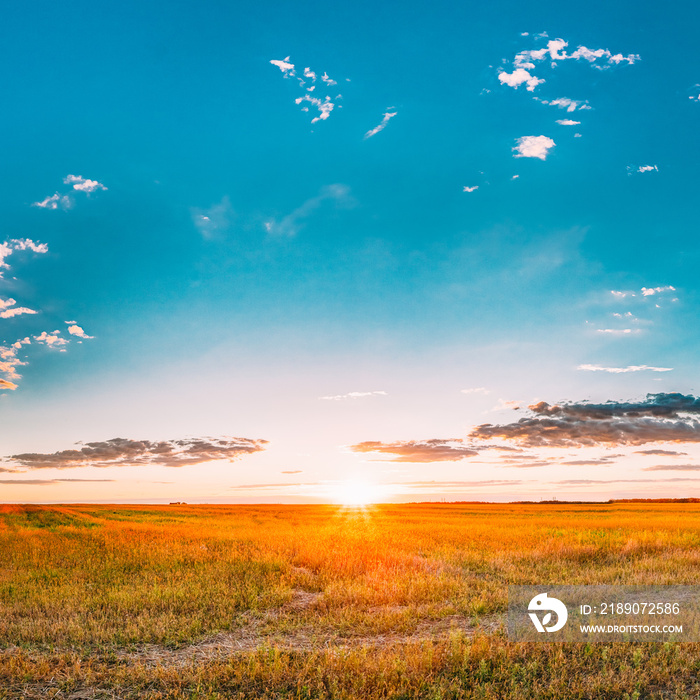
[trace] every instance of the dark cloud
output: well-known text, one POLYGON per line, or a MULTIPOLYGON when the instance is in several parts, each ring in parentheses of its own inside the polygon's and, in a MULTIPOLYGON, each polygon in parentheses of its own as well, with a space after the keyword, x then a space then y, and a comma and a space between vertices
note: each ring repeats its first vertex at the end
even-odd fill
POLYGON ((676 464, 674 465, 657 465, 644 468, 643 471, 700 471, 700 465, 692 464, 676 464))
POLYGON ((267 441, 244 438, 197 438, 161 441, 135 440, 116 438, 101 442, 90 442, 77 449, 65 450, 49 454, 35 453, 18 454, 5 457, 4 461, 29 469, 50 468, 69 468, 89 466, 100 467, 148 465, 178 467, 225 459, 232 461, 241 455, 262 451, 267 441))
POLYGON ((634 454, 652 455, 661 456, 687 456, 687 452, 681 452, 672 450, 656 449, 650 449, 648 450, 643 450, 635 451, 634 454))
POLYGON ((482 440, 502 439, 515 441, 525 446, 574 447, 601 445, 639 445, 651 442, 700 442, 700 423, 695 416, 700 414, 700 398, 674 393, 648 394, 643 402, 619 402, 611 401, 603 404, 567 403, 552 405, 542 402, 529 406, 532 415, 521 419, 517 422, 503 425, 482 424, 476 427, 470 434, 470 438, 482 440))
POLYGON ((457 461, 472 456, 477 456, 478 452, 458 439, 431 439, 423 441, 400 441, 392 443, 385 443, 377 441, 368 441, 349 446, 352 451, 362 453, 380 453, 393 455, 392 459, 385 461, 421 463, 427 463, 441 461, 457 461))

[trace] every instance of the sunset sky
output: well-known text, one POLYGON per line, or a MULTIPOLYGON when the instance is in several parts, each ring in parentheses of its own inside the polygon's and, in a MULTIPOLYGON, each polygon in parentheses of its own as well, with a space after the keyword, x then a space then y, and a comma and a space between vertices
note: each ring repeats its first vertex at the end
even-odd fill
POLYGON ((700 104, 696 3, 587 2, 582 3, 271 3, 52 2, 8 5, 2 26, 3 147, 2 230, 0 237, 0 502, 343 502, 348 492, 383 501, 700 497, 700 452, 698 167, 700 104))

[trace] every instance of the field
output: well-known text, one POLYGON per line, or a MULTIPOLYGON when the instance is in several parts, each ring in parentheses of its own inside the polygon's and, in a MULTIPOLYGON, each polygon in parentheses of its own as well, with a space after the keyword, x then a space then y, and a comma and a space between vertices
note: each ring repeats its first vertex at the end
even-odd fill
POLYGON ((441 504, 385 505, 361 509, 315 506, 0 506, 0 698, 509 698, 623 699, 700 697, 700 654, 693 644, 513 644, 503 630, 508 585, 557 583, 696 584, 700 577, 700 505, 694 503, 530 504, 526 505, 441 504))

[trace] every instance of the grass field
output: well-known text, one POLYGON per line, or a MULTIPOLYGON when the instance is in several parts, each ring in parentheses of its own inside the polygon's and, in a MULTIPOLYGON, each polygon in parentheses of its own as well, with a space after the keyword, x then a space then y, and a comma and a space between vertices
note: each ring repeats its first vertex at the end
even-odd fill
POLYGON ((693 644, 515 644, 507 640, 504 625, 508 584, 696 584, 700 579, 700 504, 688 503, 616 503, 595 505, 507 505, 451 504, 383 505, 362 510, 322 506, 0 506, 0 698, 514 698, 700 698, 700 652, 693 644))

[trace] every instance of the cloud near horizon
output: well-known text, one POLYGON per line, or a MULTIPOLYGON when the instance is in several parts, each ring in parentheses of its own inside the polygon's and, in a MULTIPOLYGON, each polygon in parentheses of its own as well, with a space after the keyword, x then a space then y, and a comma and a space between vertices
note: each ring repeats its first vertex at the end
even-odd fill
POLYGON ((378 441, 367 441, 351 445, 350 450, 357 453, 378 453, 392 455, 392 457, 381 461, 426 463, 442 461, 456 461, 479 454, 476 450, 457 439, 430 439, 423 441, 399 441, 391 443, 385 443, 378 441))
POLYGON ((694 416, 700 414, 700 398, 676 393, 647 394, 646 400, 635 402, 624 402, 612 401, 602 404, 576 403, 564 403, 556 405, 540 402, 528 407, 533 415, 521 419, 517 422, 503 425, 482 424, 472 430, 468 437, 478 440, 491 440, 496 439, 511 440, 526 446, 551 447, 585 447, 599 445, 640 445, 651 442, 700 443, 700 422, 694 416))
POLYGON ((6 456, 1 460, 14 466, 29 469, 53 468, 64 469, 79 467, 103 467, 152 465, 171 467, 179 467, 204 463, 219 460, 227 460, 232 461, 241 456, 264 450, 268 440, 234 437, 226 438, 193 438, 156 441, 115 438, 104 441, 87 443, 77 449, 64 450, 52 453, 25 453, 6 456))
POLYGON ((341 401, 342 400, 364 398, 372 396, 388 396, 387 392, 383 391, 370 391, 368 392, 351 392, 341 395, 328 395, 319 397, 319 400, 341 401))

